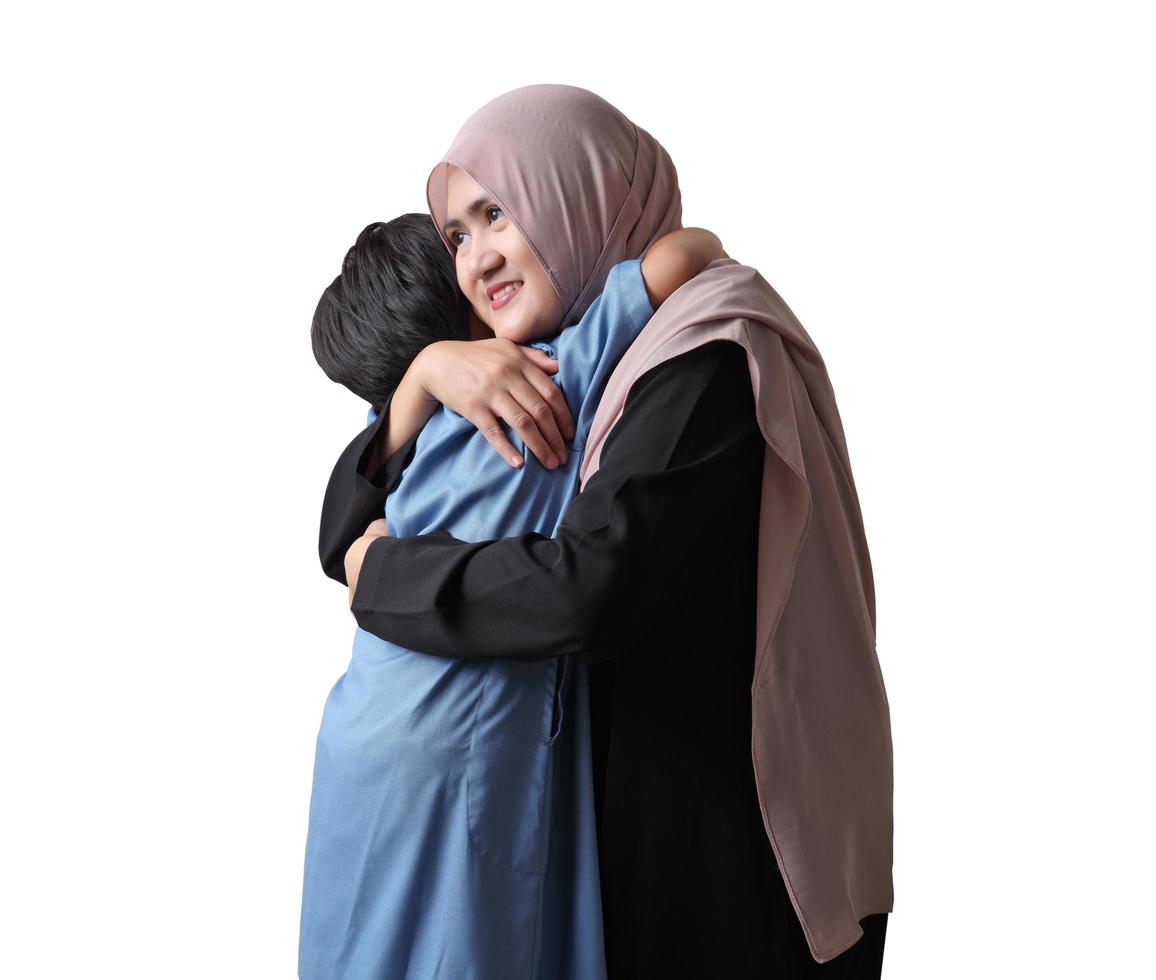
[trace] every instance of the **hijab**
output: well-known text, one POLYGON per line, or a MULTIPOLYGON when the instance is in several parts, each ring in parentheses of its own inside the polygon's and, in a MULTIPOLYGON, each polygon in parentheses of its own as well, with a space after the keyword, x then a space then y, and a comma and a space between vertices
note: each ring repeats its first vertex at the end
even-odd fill
MULTIPOLYGON (((764 826, 814 960, 826 963, 861 937, 860 918, 892 909, 892 749, 889 709, 875 646, 875 599, 871 565, 841 420, 824 363, 815 345, 783 300, 757 271, 728 258, 713 263, 664 302, 612 373, 596 414, 581 465, 582 485, 597 472, 603 446, 635 381, 653 367, 714 339, 739 343, 747 353, 758 423, 765 440, 759 531, 755 668, 752 680, 752 762, 764 826)), ((622 259, 638 257, 657 237, 680 226, 681 202, 674 165, 656 140, 595 94, 570 86, 540 85, 514 90, 486 104, 467 121, 426 185, 430 210, 439 231, 445 219, 447 163, 460 167, 490 191, 533 248, 563 302, 564 326, 575 322, 601 289, 610 268, 622 259)))
POLYGON ((446 217, 448 165, 457 166, 486 188, 524 237, 548 275, 564 310, 560 327, 575 324, 602 290, 611 267, 626 259, 640 257, 648 245, 663 234, 681 227, 681 200, 675 167, 661 144, 606 101, 584 89, 559 85, 536 85, 514 90, 486 104, 468 119, 427 182, 427 199, 433 220, 452 256, 456 250, 443 229, 446 217))

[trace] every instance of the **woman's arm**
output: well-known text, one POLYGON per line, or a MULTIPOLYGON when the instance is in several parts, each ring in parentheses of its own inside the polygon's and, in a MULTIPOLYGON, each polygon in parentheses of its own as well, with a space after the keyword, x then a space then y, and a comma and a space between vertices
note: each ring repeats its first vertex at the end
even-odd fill
POLYGON ((533 534, 491 542, 465 543, 446 535, 374 539, 366 549, 352 608, 359 626, 408 648, 448 657, 532 660, 571 654, 589 662, 608 658, 634 645, 642 634, 711 579, 746 538, 757 530, 764 442, 757 427, 745 351, 726 341, 707 344, 658 366, 635 382, 621 417, 603 448, 601 467, 569 506, 555 539, 533 534))

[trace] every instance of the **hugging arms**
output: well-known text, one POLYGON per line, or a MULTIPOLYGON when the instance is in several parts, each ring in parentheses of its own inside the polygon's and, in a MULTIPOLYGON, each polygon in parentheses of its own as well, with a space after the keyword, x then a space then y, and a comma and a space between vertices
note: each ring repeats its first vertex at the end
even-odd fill
MULTIPOLYGON (((442 341, 426 347, 414 360, 391 398, 365 467, 370 472, 379 472, 383 462, 411 445, 434 411, 442 404, 473 422, 498 454, 514 466, 523 466, 523 460, 509 441, 497 419, 504 418, 546 469, 553 469, 568 458, 565 441, 574 437, 574 423, 560 388, 544 372, 556 369, 556 363, 541 350, 517 346, 501 338, 472 341, 442 341)), ((668 297, 712 262, 727 256, 718 237, 705 229, 691 228, 671 232, 656 241, 641 258, 641 272, 650 304, 656 310, 668 297)), ((376 537, 386 536, 386 521, 378 516, 344 552, 343 566, 351 606, 365 552, 376 537)), ((344 540, 322 542, 322 561, 327 570, 336 567, 334 552, 344 540)))

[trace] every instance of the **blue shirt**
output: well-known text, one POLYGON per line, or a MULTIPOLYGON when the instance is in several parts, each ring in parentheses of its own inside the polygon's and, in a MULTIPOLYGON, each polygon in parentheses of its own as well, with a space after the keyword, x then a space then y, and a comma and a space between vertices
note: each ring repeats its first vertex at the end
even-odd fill
MULTIPOLYGON (((299 968, 301 978, 452 977, 511 980, 600 980, 605 974, 585 676, 581 666, 550 657, 532 663, 450 660, 411 651, 358 629, 349 668, 330 693, 318 736, 303 896, 299 968)), ((566 463, 551 472, 527 452, 523 468, 510 467, 471 423, 445 406, 435 413, 416 440, 414 456, 385 507, 390 534, 402 537, 444 531, 462 540, 486 540, 535 532, 551 537, 578 484, 581 455, 607 378, 652 314, 638 259, 611 268, 604 289, 577 325, 534 345, 559 359, 555 376, 575 420, 576 433, 566 463)), ((512 443, 525 450, 517 434, 508 430, 512 443)))

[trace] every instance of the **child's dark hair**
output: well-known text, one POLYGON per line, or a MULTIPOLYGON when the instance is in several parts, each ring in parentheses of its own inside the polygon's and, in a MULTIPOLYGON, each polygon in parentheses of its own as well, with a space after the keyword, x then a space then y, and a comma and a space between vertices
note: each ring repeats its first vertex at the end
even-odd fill
POLYGON ((414 213, 366 226, 345 256, 341 273, 322 294, 312 320, 311 337, 314 356, 326 375, 368 401, 377 410, 400 381, 415 356, 428 344, 441 340, 469 339, 469 302, 458 288, 453 262, 429 215, 414 213))

